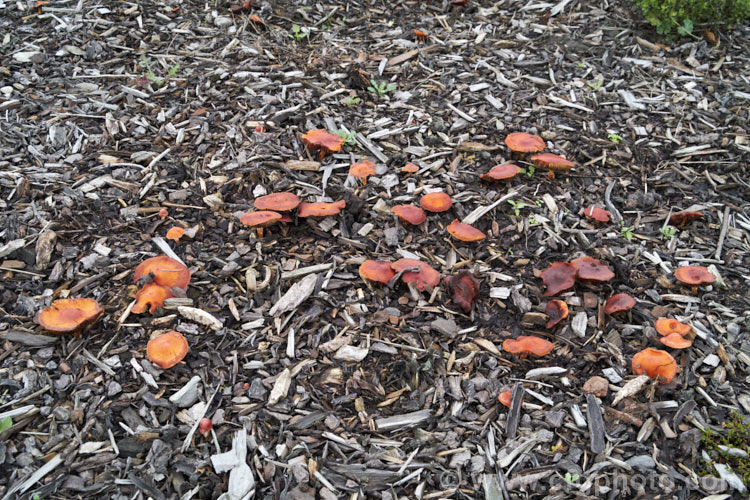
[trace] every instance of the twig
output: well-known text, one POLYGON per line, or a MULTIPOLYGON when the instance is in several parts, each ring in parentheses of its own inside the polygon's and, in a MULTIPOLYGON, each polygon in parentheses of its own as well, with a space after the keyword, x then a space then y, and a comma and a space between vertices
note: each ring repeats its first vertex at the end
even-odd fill
POLYGON ((623 221, 622 216, 614 205, 611 200, 611 194, 613 189, 617 182, 613 180, 607 187, 605 191, 605 203, 608 209, 612 215, 614 223, 619 223, 623 221))
POLYGON ((727 205, 724 210, 723 215, 723 219, 719 237, 717 244, 716 251, 714 256, 716 260, 721 260, 721 255, 725 238, 728 230, 729 220, 729 215, 730 209, 727 205))

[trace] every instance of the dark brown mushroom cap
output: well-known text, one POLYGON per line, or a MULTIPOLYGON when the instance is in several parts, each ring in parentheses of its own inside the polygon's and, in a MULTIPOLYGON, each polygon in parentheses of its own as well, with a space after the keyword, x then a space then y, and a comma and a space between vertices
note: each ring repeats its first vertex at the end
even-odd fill
POLYGON ((359 178, 365 178, 371 175, 376 175, 376 165, 368 160, 363 160, 362 162, 354 163, 350 166, 349 173, 352 177, 359 178))
POLYGON ((577 268, 573 264, 562 262, 555 262, 541 273, 541 277, 546 288, 544 296, 553 296, 570 289, 574 287, 577 268))
POLYGON ((79 335, 85 327, 95 322, 104 311, 95 299, 87 298, 68 298, 53 301, 49 307, 45 308, 39 312, 36 319, 39 325, 48 332, 58 335, 79 335))
POLYGON ((584 282, 597 283, 607 282, 615 276, 613 272, 604 264, 598 260, 588 256, 575 259, 570 263, 576 267, 577 271, 576 279, 584 282))
POLYGON ((531 160, 538 168, 545 168, 551 171, 558 172, 563 172, 571 170, 575 165, 574 163, 558 155, 551 153, 542 153, 531 156, 531 160))
POLYGON ((302 135, 302 139, 305 145, 311 150, 321 150, 321 157, 327 154, 338 152, 344 144, 344 139, 339 135, 330 133, 323 129, 318 129, 314 130, 311 130, 302 135))
POLYGON ((480 283, 470 271, 466 270, 462 270, 452 277, 446 277, 445 281, 450 292, 452 301, 462 309, 467 314, 471 312, 473 300, 479 298, 480 283))
POLYGON ((158 285, 170 288, 175 287, 184 289, 188 286, 190 279, 190 272, 187 267, 180 262, 165 255, 147 259, 137 266, 134 273, 134 282, 138 282, 142 277, 150 273, 154 276, 153 282, 158 285))
POLYGON ((461 223, 456 218, 452 223, 447 226, 446 229, 453 237, 461 241, 468 242, 474 242, 486 238, 486 234, 470 225, 461 223))
POLYGON ((170 368, 182 361, 189 351, 189 347, 187 341, 181 333, 174 331, 169 331, 150 340, 147 345, 147 358, 153 363, 164 369, 170 368))
POLYGON ((490 182, 497 182, 503 180, 508 180, 516 177, 521 170, 521 168, 517 165, 508 163, 495 166, 488 172, 480 176, 480 179, 490 182))
POLYGON ((285 192, 278 192, 259 197, 254 202, 254 207, 260 211, 286 212, 297 208, 301 201, 299 197, 293 193, 285 192))
POLYGON ((405 272, 401 275, 401 279, 404 283, 415 282, 418 290, 423 291, 428 286, 433 288, 439 284, 440 280, 440 273, 426 263, 415 259, 403 258, 391 264, 392 269, 397 273, 409 268, 418 268, 418 271, 409 271, 405 272))
POLYGON ((546 304, 545 312, 549 318, 545 326, 549 329, 552 328, 564 319, 568 317, 569 311, 567 304, 561 300, 551 300, 546 304))
POLYGON ((610 297, 605 304, 605 314, 613 315, 630 310, 636 305, 636 300, 626 293, 619 293, 610 297))
POLYGON ((631 365, 634 372, 638 375, 645 374, 652 378, 658 378, 660 383, 665 384, 671 382, 677 373, 677 365, 673 357, 665 351, 651 348, 647 348, 634 355, 631 365))
POLYGON ((514 354, 524 355, 528 355, 528 354, 540 357, 549 353, 554 347, 552 343, 542 338, 531 336, 520 336, 515 339, 506 339, 503 343, 503 349, 507 352, 514 354))
POLYGON ((506 136, 505 142, 507 146, 511 151, 521 153, 535 153, 543 150, 546 146, 545 141, 540 137, 536 135, 520 132, 515 132, 506 136))
POLYGON ((391 212, 393 213, 403 221, 410 224, 418 225, 426 220, 426 215, 422 209, 422 208, 412 205, 404 204, 406 205, 396 205, 391 208, 391 212))
POLYGON ((298 208, 298 216, 303 218, 310 217, 325 217, 339 214, 343 208, 345 208, 346 204, 345 200, 341 200, 334 202, 313 202, 311 203, 301 202, 298 208))
POLYGON ((240 220, 244 225, 255 228, 260 228, 269 226, 277 223, 282 219, 282 215, 278 212, 266 210, 249 212, 241 216, 240 220))
POLYGON ((388 284, 395 275, 390 262, 383 262, 372 260, 367 260, 361 264, 359 268, 359 273, 362 278, 366 280, 387 284, 388 284))
POLYGON ((428 211, 437 213, 446 211, 450 209, 453 203, 449 195, 444 192, 434 192, 423 195, 420 200, 420 204, 423 209, 428 211))
POLYGON ((675 278, 682 283, 689 286, 701 286, 713 284, 717 278, 713 274, 709 272, 707 268, 703 266, 684 266, 676 269, 674 273, 675 278))
POLYGON ((610 222, 611 213, 599 207, 591 206, 584 209, 584 214, 587 218, 595 220, 599 222, 610 222))

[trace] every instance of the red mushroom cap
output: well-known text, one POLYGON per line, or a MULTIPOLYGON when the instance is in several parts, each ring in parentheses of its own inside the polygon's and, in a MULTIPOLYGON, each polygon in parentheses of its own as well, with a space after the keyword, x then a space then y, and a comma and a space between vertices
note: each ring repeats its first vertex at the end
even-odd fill
POLYGON ((660 342, 666 346, 676 349, 685 349, 692 346, 692 341, 684 337, 678 333, 673 333, 659 338, 660 342))
POLYGON ((138 282, 142 277, 150 273, 154 276, 153 283, 169 288, 175 287, 184 289, 188 286, 190 279, 190 271, 182 263, 167 256, 159 256, 147 259, 137 266, 134 273, 134 282, 138 282))
POLYGON ((543 356, 549 353, 554 347, 552 343, 542 338, 531 336, 520 336, 515 339, 506 339, 503 343, 503 348, 505 351, 513 354, 526 355, 530 354, 539 357, 543 356))
POLYGON ((204 438, 208 436, 212 429, 213 425, 211 419, 204 417, 199 422, 199 426, 198 431, 199 429, 200 434, 204 436, 204 438))
POLYGON ((396 205, 391 208, 392 212, 404 222, 415 225, 419 225, 426 220, 426 216, 424 212, 421 208, 414 205, 396 205))
POLYGON ((652 378, 658 378, 660 383, 665 384, 671 382, 676 375, 677 371, 677 365, 673 357, 665 351, 651 348, 647 348, 634 355, 631 365, 634 372, 638 375, 645 374, 652 378))
POLYGON ((184 235, 185 229, 178 226, 174 226, 168 230, 166 234, 166 238, 178 242, 180 238, 184 235))
POLYGON ((677 280, 686 285, 693 286, 700 286, 713 284, 716 278, 713 274, 709 272, 707 268, 702 266, 684 266, 676 269, 674 275, 677 280))
POLYGON ((546 287, 545 296, 553 296, 570 289, 574 286, 577 269, 573 264, 562 262, 555 262, 542 272, 541 276, 543 283, 546 287))
POLYGON ((454 303, 463 309, 464 313, 471 313, 472 305, 473 300, 479 297, 479 291, 480 283, 469 270, 461 270, 453 277, 447 277, 445 280, 454 303))
POLYGON ((303 218, 310 217, 325 217, 339 214, 342 209, 347 205, 343 199, 338 201, 329 203, 327 202, 315 202, 311 203, 301 202, 298 208, 298 216, 303 218))
POLYGON ((545 312, 549 318, 549 321, 545 324, 548 329, 552 328, 564 319, 568 317, 569 312, 567 304, 561 300, 552 300, 546 304, 545 312))
POLYGON ((498 401, 505 406, 509 408, 510 408, 512 401, 512 391, 510 390, 506 390, 498 395, 498 401))
POLYGON ((700 212, 688 211, 683 211, 672 214, 669 219, 670 224, 681 227, 694 220, 697 220, 703 218, 704 214, 700 212))
POLYGON ((452 205, 452 201, 449 195, 443 192, 434 192, 424 195, 420 200, 420 204, 423 209, 432 212, 443 212, 449 210, 452 205))
POLYGON ((362 162, 354 163, 350 166, 349 173, 352 177, 359 178, 365 178, 371 175, 376 175, 376 165, 368 160, 363 160, 362 162))
POLYGON ((166 299, 174 297, 169 287, 159 285, 154 282, 144 284, 140 290, 135 294, 136 302, 130 310, 135 314, 141 314, 148 310, 152 315, 156 312, 158 307, 162 307, 166 299))
POLYGON ((587 218, 595 220, 599 222, 610 222, 611 213, 599 207, 591 206, 584 210, 584 214, 587 218))
POLYGON ((576 279, 585 282, 598 282, 596 283, 606 282, 610 280, 614 277, 614 273, 604 264, 600 261, 591 257, 583 257, 572 260, 571 264, 575 266, 577 270, 577 274, 576 279))
POLYGON ((415 282, 418 290, 423 291, 428 286, 433 288, 439 284, 440 280, 440 273, 426 263, 415 259, 403 258, 391 264, 392 269, 397 273, 410 268, 420 268, 417 272, 411 271, 405 272, 401 275, 401 279, 404 283, 415 282))
POLYGON ((290 211, 298 207, 301 201, 299 197, 293 193, 287 192, 278 192, 259 197, 254 202, 254 207, 260 211, 286 212, 290 211))
POLYGON ((456 219, 446 227, 448 233, 458 240, 466 242, 474 242, 486 238, 486 234, 470 225, 461 223, 456 219))
POLYGON ((315 130, 312 130, 302 135, 302 139, 305 145, 311 150, 320 150, 319 158, 321 159, 327 154, 338 152, 344 144, 344 139, 339 135, 330 133, 323 129, 319 129, 315 130))
POLYGON ((506 136, 505 142, 507 146, 511 151, 521 153, 535 153, 543 150, 546 146, 545 141, 540 137, 536 135, 520 132, 515 132, 506 136))
POLYGON ((412 163, 407 163, 401 168, 401 172, 406 173, 416 173, 419 169, 419 168, 416 164, 412 163))
POLYGON ((574 163, 558 155, 551 153, 540 153, 532 156, 531 160, 537 167, 544 168, 554 171, 570 171, 575 165, 574 163))
POLYGON ((164 369, 170 368, 182 361, 189 351, 189 347, 187 342, 183 335, 175 331, 169 331, 150 340, 147 345, 147 358, 152 362, 164 369))
POLYGON ((614 315, 622 312, 631 310, 636 304, 636 299, 625 293, 618 293, 606 300, 605 307, 605 314, 614 315))
POLYGON ((692 327, 690 325, 682 323, 676 319, 668 318, 658 318, 656 321, 654 326, 657 333, 662 336, 667 336, 676 333, 681 336, 684 336, 688 334, 692 331, 692 327))
POLYGON ((508 180, 514 178, 521 170, 521 168, 513 164, 502 164, 494 167, 488 172, 480 176, 480 179, 490 182, 497 182, 503 180, 508 180))
POLYGON ((69 298, 67 299, 60 299, 53 301, 49 307, 45 308, 39 312, 36 319, 40 326, 50 333, 58 335, 79 335, 85 327, 95 322, 104 311, 95 299, 87 298, 69 298))
POLYGON ((367 260, 361 264, 359 268, 359 273, 362 278, 366 280, 387 284, 388 284, 395 275, 390 262, 381 262, 373 260, 367 260))

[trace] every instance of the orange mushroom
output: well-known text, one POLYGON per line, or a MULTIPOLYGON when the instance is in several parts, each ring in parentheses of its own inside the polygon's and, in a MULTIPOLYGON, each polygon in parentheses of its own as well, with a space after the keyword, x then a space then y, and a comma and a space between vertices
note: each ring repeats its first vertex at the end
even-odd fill
POLYGON ((190 272, 187 267, 180 262, 164 255, 147 259, 137 266, 134 272, 134 282, 139 283, 146 275, 153 275, 151 282, 169 289, 173 287, 184 289, 187 287, 190 281, 190 272))
POLYGON ((256 233, 259 238, 263 237, 264 228, 277 223, 282 219, 282 215, 278 212, 267 210, 261 210, 259 211, 249 212, 241 216, 240 221, 245 225, 255 229, 256 233))
POLYGON ((703 286, 712 284, 717 279, 713 274, 709 272, 707 268, 703 266, 684 266, 676 269, 674 273, 675 278, 683 284, 691 287, 693 294, 697 294, 697 290, 698 286, 703 286))
POLYGON ((547 329, 551 329, 564 319, 568 317, 569 311, 567 304, 561 300, 552 300, 546 304, 545 312, 549 318, 546 324, 547 329))
POLYGON ((418 225, 422 223, 426 220, 426 216, 422 208, 412 205, 404 204, 406 205, 396 205, 391 208, 391 212, 405 223, 414 225, 418 225))
POLYGON ((510 150, 516 153, 535 153, 543 150, 546 146, 545 141, 540 137, 536 135, 520 132, 515 132, 506 136, 505 143, 510 150))
POLYGON ((257 197, 254 202, 254 206, 258 211, 288 212, 298 207, 301 201, 299 197, 293 193, 287 192, 279 192, 257 197))
POLYGON ((685 349, 692 346, 692 341, 683 337, 683 336, 678 333, 673 333, 659 338, 660 342, 666 346, 676 349, 685 349))
POLYGON ((677 365, 673 357, 665 351, 651 348, 647 348, 634 355, 631 365, 634 372, 638 375, 645 374, 652 378, 658 378, 659 382, 663 384, 667 384, 673 380, 677 373, 677 365))
POLYGON ((161 208, 158 213, 158 215, 162 220, 166 218, 168 216, 168 212, 169 213, 167 208, 161 208))
POLYGON ((469 270, 461 270, 453 277, 446 277, 445 279, 452 301, 462 309, 467 314, 471 312, 473 300, 479 297, 479 291, 480 283, 469 270))
POLYGON ((497 182, 505 180, 509 180, 517 176, 521 169, 518 165, 508 163, 495 166, 488 172, 480 176, 481 179, 488 182, 497 182))
POLYGON ((376 174, 376 165, 368 160, 363 160, 362 162, 354 163, 350 166, 349 173, 352 177, 358 178, 362 179, 363 184, 367 185, 367 177, 376 174))
POLYGON ((413 31, 418 42, 426 42, 428 38, 428 35, 424 32, 420 30, 416 29, 413 30, 413 31))
POLYGON ((584 210, 584 214, 587 218, 592 219, 598 222, 609 222, 611 217, 611 213, 599 207, 591 206, 584 210))
POLYGON ((420 204, 423 209, 428 211, 437 213, 446 211, 450 209, 453 203, 449 195, 444 192, 434 192, 423 195, 420 200, 420 204))
POLYGON ((136 302, 130 310, 136 314, 141 314, 148 310, 152 315, 156 312, 158 307, 162 307, 166 299, 174 297, 169 287, 159 285, 155 282, 144 284, 140 290, 135 294, 136 302))
POLYGON ((577 272, 576 279, 583 282, 596 283, 606 282, 612 279, 615 275, 607 266, 597 259, 587 256, 572 260, 570 263, 577 268, 577 272))
POLYGON ((539 168, 544 168, 549 170, 548 177, 550 179, 555 179, 555 172, 566 172, 572 169, 575 165, 574 163, 558 155, 550 153, 542 153, 531 156, 531 161, 539 168))
POLYGON ((168 230, 166 234, 166 238, 169 239, 176 241, 174 242, 179 242, 180 238, 183 236, 185 232, 184 228, 178 226, 174 226, 168 230))
POLYGON ((683 227, 688 223, 694 220, 703 219, 704 214, 700 212, 688 211, 683 211, 672 214, 669 219, 669 223, 678 227, 683 227))
POLYGON ((395 275, 390 262, 383 262, 372 260, 367 260, 361 264, 359 268, 359 274, 365 280, 388 284, 395 275))
POLYGON ((299 205, 298 210, 298 216, 303 218, 312 217, 326 217, 339 214, 344 207, 345 209, 346 203, 343 199, 335 202, 316 202, 308 203, 304 202, 299 205))
POLYGON ((419 168, 416 164, 412 163, 407 163, 401 168, 401 172, 403 173, 410 174, 416 173, 419 169, 419 168))
POLYGON ((159 366, 163 369, 168 369, 176 365, 185 358, 189 350, 188 344, 183 335, 175 331, 169 331, 150 340, 147 345, 147 357, 149 361, 159 366))
POLYGON ((562 262, 555 262, 546 269, 540 275, 546 288, 544 296, 553 296, 570 289, 574 286, 577 269, 573 264, 562 262))
POLYGON ((543 356, 549 353, 554 347, 552 343, 544 339, 533 336, 520 336, 515 339, 506 339, 503 343, 503 349, 507 352, 525 357, 528 354, 539 357, 543 356))
POLYGON ((446 227, 448 233, 458 240, 466 242, 474 242, 486 238, 486 234, 470 225, 461 223, 456 219, 446 227))
POLYGON ((656 331, 662 336, 667 336, 675 333, 681 336, 684 336, 688 334, 692 331, 692 327, 690 325, 682 323, 676 319, 668 318, 658 318, 656 321, 654 326, 656 331))
POLYGON ((512 392, 511 390, 507 390, 503 392, 501 392, 498 396, 498 401, 505 406, 509 408, 510 408, 512 401, 512 392))
POLYGON ((94 323, 101 315, 104 312, 99 304, 95 299, 87 298, 69 298, 67 299, 59 299, 52 302, 50 306, 41 310, 36 317, 37 323, 45 330, 50 333, 57 335, 71 335, 78 336, 86 326, 94 323))
POLYGON ((616 315, 623 312, 631 310, 636 304, 636 299, 625 293, 619 293, 610 297, 605 304, 605 313, 611 315, 616 315))
POLYGON ((401 272, 407 269, 414 268, 418 268, 418 271, 406 271, 401 275, 401 279, 404 283, 415 282, 418 290, 423 291, 428 287, 433 288, 439 284, 440 280, 440 273, 426 263, 415 259, 403 258, 391 264, 392 269, 397 273, 401 272))
POLYGON ((344 144, 344 139, 339 135, 330 133, 323 129, 318 129, 314 130, 311 130, 301 136, 305 145, 311 150, 320 150, 319 159, 322 160, 326 154, 329 154, 338 152, 344 144))

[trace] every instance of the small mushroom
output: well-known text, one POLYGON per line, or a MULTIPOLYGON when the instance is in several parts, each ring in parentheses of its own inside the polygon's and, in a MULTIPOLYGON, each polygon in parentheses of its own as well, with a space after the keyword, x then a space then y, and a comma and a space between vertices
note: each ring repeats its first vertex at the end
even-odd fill
POLYGON ((423 209, 432 212, 437 213, 446 211, 450 209, 453 203, 449 195, 444 192, 434 192, 423 195, 420 200, 420 204, 423 209))
POLYGON ((446 277, 445 281, 447 285, 452 301, 462 309, 467 314, 471 312, 473 300, 479 297, 479 291, 480 283, 470 271, 466 270, 462 270, 452 277, 446 277))
POLYGON ((605 313, 613 316, 623 312, 631 310, 636 304, 636 299, 625 293, 619 293, 610 297, 605 304, 605 313))
POLYGON ((678 333, 673 333, 659 338, 660 342, 666 346, 676 349, 685 349, 692 346, 692 341, 683 337, 683 336, 678 333))
POLYGON ((401 168, 401 172, 407 174, 413 174, 417 172, 418 172, 419 168, 416 164, 412 163, 407 163, 401 168))
POLYGON ((278 212, 266 210, 259 210, 261 211, 249 212, 241 216, 240 222, 247 226, 255 229, 258 237, 262 239, 264 228, 277 223, 282 219, 282 215, 278 212))
POLYGON ((141 289, 135 295, 136 302, 131 309, 131 312, 135 314, 141 314, 148 310, 152 315, 156 312, 158 307, 162 307, 166 299, 174 297, 169 287, 159 285, 155 282, 143 284, 141 289))
POLYGON ((174 242, 179 242, 180 238, 183 236, 185 232, 184 228, 178 226, 174 226, 168 230, 166 234, 166 238, 169 239, 176 241, 174 242))
POLYGON ((669 219, 669 223, 675 226, 679 227, 683 227, 688 223, 703 218, 704 214, 700 212, 688 211, 683 211, 672 214, 669 219))
POLYGON ((564 319, 568 317, 569 312, 567 304, 561 300, 551 300, 546 304, 545 312, 549 318, 546 324, 547 329, 551 329, 564 319))
POLYGON ((554 347, 552 343, 544 339, 533 336, 520 336, 515 339, 506 339, 503 343, 503 349, 507 352, 525 357, 527 355, 531 355, 539 357, 543 356, 549 353, 554 347))
POLYGON ((293 193, 285 192, 278 192, 256 198, 254 202, 254 207, 260 211, 269 211, 281 213, 291 211, 298 207, 301 201, 299 197, 293 193))
POLYGON ((615 275, 607 266, 600 261, 591 257, 586 256, 572 260, 570 263, 577 268, 577 272, 576 279, 583 282, 594 283, 601 283, 610 281, 615 275))
POLYGON ((309 203, 303 202, 299 204, 297 216, 302 218, 313 217, 326 217, 339 214, 343 208, 345 208, 346 204, 345 200, 339 200, 335 202, 315 202, 309 203))
POLYGON ((170 289, 174 287, 185 289, 188 285, 190 281, 190 272, 187 267, 180 262, 165 255, 147 259, 137 266, 134 272, 134 282, 139 283, 143 280, 147 280, 156 284, 170 289), (149 278, 153 275, 153 279, 149 278))
POLYGON ((447 226, 446 229, 451 236, 461 241, 468 242, 478 241, 486 238, 486 234, 470 225, 461 223, 456 218, 452 223, 447 226))
POLYGON ((428 38, 428 34, 420 30, 416 29, 413 30, 413 31, 418 42, 426 42, 428 38))
POLYGON ((352 177, 362 179, 363 184, 366 185, 368 176, 376 174, 376 165, 368 160, 363 160, 362 162, 354 163, 350 166, 349 173, 352 177))
POLYGON ((673 357, 665 351, 651 348, 647 348, 634 355, 631 365, 634 372, 638 375, 645 374, 652 378, 657 378, 660 384, 667 384, 673 380, 677 373, 677 365, 673 357))
POLYGON ((654 328, 660 336, 667 336, 675 333, 681 336, 687 335, 692 331, 692 327, 677 320, 672 318, 658 318, 655 323, 654 328))
POLYGON ((211 418, 203 417, 199 422, 198 430, 201 435, 205 438, 207 438, 211 431, 213 426, 211 418))
POLYGON ((68 298, 53 301, 50 306, 41 310, 36 317, 37 323, 45 330, 50 333, 57 335, 69 335, 78 336, 86 326, 93 324, 102 314, 103 310, 99 304, 95 299, 87 298, 68 298))
POLYGON ((417 225, 421 224, 426 220, 426 216, 422 208, 412 205, 404 204, 406 205, 396 205, 391 208, 391 212, 395 214, 401 221, 408 224, 417 225))
POLYGON ((488 172, 480 176, 482 180, 495 183, 500 181, 509 180, 517 176, 521 169, 518 165, 508 163, 508 164, 497 165, 488 172))
POLYGON ((574 286, 577 269, 573 264, 564 262, 555 262, 541 273, 541 277, 546 288, 544 296, 553 296, 570 289, 574 286))
POLYGON ((167 208, 161 208, 158 213, 159 218, 163 220, 164 219, 168 216, 169 212, 167 208))
POLYGON ((183 335, 175 331, 169 331, 150 340, 147 345, 147 357, 149 361, 159 366, 163 369, 168 369, 176 365, 185 358, 189 350, 189 346, 183 335))
POLYGON ((590 206, 585 209, 583 213, 588 218, 596 221, 597 223, 602 222, 609 222, 611 217, 610 212, 601 208, 593 206, 590 206))
POLYGON ((509 149, 515 153, 521 153, 525 154, 532 153, 536 153, 543 150, 546 146, 545 141, 539 136, 522 132, 514 132, 506 135, 505 143, 509 149))
POLYGON ((684 266, 676 269, 674 273, 675 278, 683 284, 691 287, 692 293, 695 295, 699 286, 711 285, 715 282, 716 278, 713 274, 709 272, 707 268, 703 266, 684 266))
POLYGON ((512 392, 511 390, 507 390, 503 392, 501 392, 498 396, 498 401, 505 406, 509 408, 510 408, 512 401, 512 392))
POLYGON ((412 268, 418 268, 418 271, 406 271, 401 276, 401 280, 405 283, 414 282, 419 291, 423 291, 428 287, 433 288, 439 284, 440 280, 440 273, 426 263, 415 259, 403 258, 391 264, 392 269, 397 273, 412 268))
POLYGON ((544 168, 549 170, 548 177, 550 179, 555 179, 555 172, 566 172, 572 169, 575 165, 574 163, 558 155, 550 153, 542 153, 531 156, 531 161, 539 168, 544 168))
POLYGON ((395 275, 390 262, 383 262, 372 260, 367 260, 361 264, 359 268, 359 273, 362 278, 366 280, 386 284, 388 284, 395 275))
POLYGON ((344 144, 344 139, 339 135, 330 133, 323 129, 317 129, 315 130, 311 130, 302 135, 303 142, 310 150, 314 151, 319 150, 319 160, 323 159, 325 155, 338 152, 344 144))

